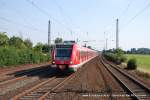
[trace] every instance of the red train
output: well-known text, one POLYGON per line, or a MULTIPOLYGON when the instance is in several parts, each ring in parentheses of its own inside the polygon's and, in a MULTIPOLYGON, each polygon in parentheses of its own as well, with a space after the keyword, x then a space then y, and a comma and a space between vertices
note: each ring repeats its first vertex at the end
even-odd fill
POLYGON ((77 71, 78 68, 89 60, 97 56, 98 55, 97 51, 84 47, 77 45, 79 44, 73 43, 65 43, 61 44, 56 44, 56 45, 52 52, 52 64, 56 65, 57 67, 58 68, 62 70, 67 69, 69 69, 73 71, 77 71))

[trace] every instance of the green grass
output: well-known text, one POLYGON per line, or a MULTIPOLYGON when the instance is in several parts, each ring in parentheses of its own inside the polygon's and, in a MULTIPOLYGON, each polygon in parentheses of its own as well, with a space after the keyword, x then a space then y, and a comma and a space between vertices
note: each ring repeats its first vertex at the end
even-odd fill
POLYGON ((138 71, 139 70, 150 73, 150 55, 134 54, 126 54, 127 60, 131 59, 132 58, 136 58, 138 67, 138 71))

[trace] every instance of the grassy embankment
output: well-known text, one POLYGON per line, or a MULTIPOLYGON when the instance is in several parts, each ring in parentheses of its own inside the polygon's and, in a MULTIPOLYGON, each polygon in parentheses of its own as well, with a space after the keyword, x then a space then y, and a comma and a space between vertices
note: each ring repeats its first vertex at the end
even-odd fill
POLYGON ((127 60, 131 59, 132 58, 136 58, 138 67, 136 68, 139 70, 145 72, 150 73, 150 55, 146 55, 136 54, 126 54, 127 60))

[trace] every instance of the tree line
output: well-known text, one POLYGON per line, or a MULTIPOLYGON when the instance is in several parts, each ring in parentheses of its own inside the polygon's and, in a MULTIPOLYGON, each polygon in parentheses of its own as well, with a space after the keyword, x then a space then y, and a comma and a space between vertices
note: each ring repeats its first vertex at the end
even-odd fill
POLYGON ((6 32, 0 32, 0 67, 4 67, 9 66, 22 64, 31 63, 37 63, 46 62, 50 60, 50 51, 52 47, 47 44, 37 43, 34 47, 32 41, 30 39, 26 39, 24 40, 21 38, 16 36, 8 37, 6 34, 6 32))
MULTIPOLYGON (((132 49, 126 51, 124 50, 121 51, 124 52, 126 54, 150 54, 150 49, 148 48, 136 48, 138 49, 134 48, 130 48, 132 49)), ((115 53, 116 50, 114 49, 110 49, 105 51, 109 52, 114 53, 115 53)))
POLYGON ((130 48, 132 49, 125 52, 128 54, 150 54, 150 49, 148 48, 136 48, 138 49, 134 48, 130 48))

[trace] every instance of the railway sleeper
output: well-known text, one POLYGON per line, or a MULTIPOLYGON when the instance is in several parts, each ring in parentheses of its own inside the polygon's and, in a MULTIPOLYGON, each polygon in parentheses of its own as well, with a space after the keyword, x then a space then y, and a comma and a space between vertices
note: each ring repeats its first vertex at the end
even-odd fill
POLYGON ((35 96, 37 97, 33 96, 25 96, 20 98, 24 98, 33 99, 37 99, 41 97, 39 96, 35 96))
POLYGON ((19 99, 22 100, 36 100, 38 99, 32 98, 26 98, 22 97, 22 98, 19 99))
POLYGON ((47 87, 43 87, 37 90, 41 91, 40 90, 42 91, 45 90, 51 90, 53 88, 49 86, 47 87))
MULTIPOLYGON (((30 96, 32 95, 27 95, 22 98, 35 98, 35 96, 30 96)), ((36 96, 36 97, 40 97, 38 96, 36 96)))
POLYGON ((31 93, 33 94, 28 94, 28 96, 41 96, 41 94, 31 93))

